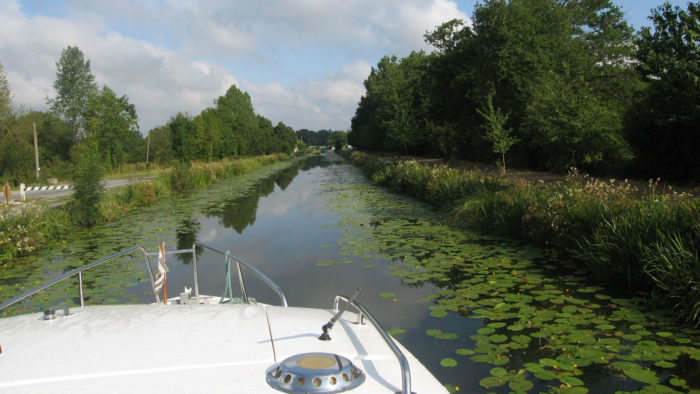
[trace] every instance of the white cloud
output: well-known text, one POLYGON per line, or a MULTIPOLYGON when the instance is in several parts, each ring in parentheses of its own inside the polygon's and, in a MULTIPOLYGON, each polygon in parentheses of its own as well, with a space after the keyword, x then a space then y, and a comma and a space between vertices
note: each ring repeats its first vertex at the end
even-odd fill
POLYGON ((33 109, 46 110, 45 97, 54 95, 55 64, 64 48, 70 45, 78 46, 89 60, 98 84, 108 84, 116 93, 127 95, 137 110, 142 132, 165 122, 178 111, 197 114, 234 83, 249 93, 257 111, 275 122, 282 121, 295 128, 319 128, 348 129, 357 103, 364 92, 362 84, 370 69, 383 55, 406 56, 412 49, 426 49, 422 35, 439 24, 454 17, 467 18, 451 0, 367 0, 239 1, 235 2, 170 0, 158 1, 107 1, 69 0, 56 6, 62 10, 61 17, 35 10, 30 14, 20 1, 0 0, 0 61, 5 67, 16 104, 33 109))

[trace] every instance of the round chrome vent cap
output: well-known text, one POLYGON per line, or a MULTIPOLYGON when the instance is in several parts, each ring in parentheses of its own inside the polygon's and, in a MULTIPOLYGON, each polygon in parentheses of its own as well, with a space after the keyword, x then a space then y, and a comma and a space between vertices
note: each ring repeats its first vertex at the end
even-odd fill
POLYGON ((304 353, 287 358, 267 373, 267 381, 270 386, 278 390, 289 393, 337 393, 353 389, 363 383, 365 379, 365 374, 345 357, 328 353, 304 353))

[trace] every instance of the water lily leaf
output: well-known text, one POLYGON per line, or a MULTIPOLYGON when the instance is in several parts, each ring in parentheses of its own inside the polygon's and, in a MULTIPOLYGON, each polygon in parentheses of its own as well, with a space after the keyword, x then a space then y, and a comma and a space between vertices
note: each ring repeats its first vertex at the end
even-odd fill
POLYGON ((663 360, 665 361, 659 361, 655 363, 655 366, 662 368, 673 368, 677 365, 675 363, 667 361, 663 360))
POLYGON ((530 390, 534 387, 534 385, 531 381, 527 380, 516 380, 514 381, 510 381, 509 384, 509 388, 517 393, 526 392, 530 390))
POLYGON ((451 358, 444 358, 440 361, 440 365, 444 367, 454 367, 458 365, 457 361, 451 358))
POLYGON ((379 294, 381 295, 380 296, 384 298, 393 298, 397 296, 394 293, 390 292, 383 292, 379 294))
POLYGON ((623 370, 623 373, 630 378, 638 381, 644 383, 651 384, 655 384, 659 383, 659 379, 653 371, 645 369, 640 370, 623 370))
POLYGON ((502 343, 509 339, 508 338, 506 335, 499 334, 495 334, 488 337, 491 342, 498 343, 502 343))
POLYGON ((442 332, 434 336, 436 339, 445 340, 453 340, 458 338, 458 334, 454 333, 446 333, 442 332))
POLYGON ((493 376, 500 377, 502 377, 509 374, 508 373, 507 370, 501 367, 495 367, 490 370, 490 374, 493 376))
POLYGON ((545 366, 552 367, 556 366, 558 363, 556 360, 548 358, 543 358, 539 360, 539 362, 540 364, 545 366))
POLYGON ((471 349, 458 348, 455 352, 460 355, 471 355, 475 354, 475 351, 471 349))
POLYGON ((523 364, 523 367, 525 367, 527 371, 533 373, 533 374, 545 372, 546 371, 541 365, 534 363, 530 362, 523 364))
POLYGON ((399 328, 393 328, 387 331, 387 332, 389 335, 394 336, 405 333, 406 331, 405 329, 399 328))
POLYGON ((488 327, 496 329, 501 328, 506 326, 506 323, 500 322, 493 322, 495 323, 490 323, 486 326, 488 327))
POLYGON ((562 308, 562 311, 566 313, 574 313, 577 311, 577 307, 572 305, 567 305, 562 308))
POLYGON ((489 376, 491 377, 487 377, 480 380, 479 383, 482 387, 489 388, 493 388, 502 386, 507 382, 504 380, 494 376, 489 376))
POLYGON ((547 381, 556 379, 557 375, 554 373, 550 371, 545 370, 544 372, 535 373, 534 376, 539 379, 547 381))
POLYGON ((514 323, 516 324, 509 325, 507 328, 508 330, 513 331, 521 331, 525 328, 524 325, 523 325, 519 323, 514 323))
POLYGON ((440 334, 441 332, 441 330, 437 329, 429 329, 425 331, 428 336, 436 337, 435 336, 440 334))
POLYGON ((686 380, 678 378, 672 378, 668 381, 671 385, 684 388, 687 384, 686 380))
POLYGON ((583 386, 584 382, 579 379, 572 376, 567 376, 565 377, 560 377, 559 379, 562 383, 573 386, 583 386))
POLYGON ((529 336, 525 335, 516 335, 511 338, 512 342, 513 341, 520 344, 526 344, 530 343, 532 339, 529 336))
POLYGON ((479 328, 477 331, 478 334, 487 335, 493 334, 495 331, 496 330, 490 327, 481 327, 483 328, 479 328))
POLYGON ((665 338, 673 336, 673 333, 663 331, 665 332, 657 332, 656 335, 660 337, 665 338))

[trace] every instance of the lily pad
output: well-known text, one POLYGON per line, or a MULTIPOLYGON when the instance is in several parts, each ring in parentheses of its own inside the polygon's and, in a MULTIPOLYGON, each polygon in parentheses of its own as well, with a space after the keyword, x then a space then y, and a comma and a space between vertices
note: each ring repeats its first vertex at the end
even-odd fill
POLYGON ((504 380, 498 377, 492 376, 488 377, 487 377, 480 380, 479 383, 482 387, 489 388, 494 388, 502 386, 506 383, 506 380, 504 380))
POLYGON ((572 386, 583 386, 584 382, 577 378, 572 376, 567 376, 565 377, 560 377, 559 380, 563 383, 572 386))
POLYGON ((659 383, 659 379, 653 371, 646 369, 640 370, 623 370, 623 373, 630 378, 638 381, 644 383, 651 384, 655 384, 659 383))
POLYGON ((406 331, 405 329, 399 328, 393 328, 387 331, 387 332, 389 335, 394 336, 405 333, 406 331))
POLYGON ((534 385, 531 381, 527 380, 516 380, 514 381, 510 381, 509 384, 509 388, 514 391, 519 393, 522 392, 526 392, 530 390, 534 387, 534 385))
POLYGON ((454 367, 458 365, 457 361, 451 358, 444 358, 440 361, 440 365, 444 367, 454 367))
POLYGON ((383 292, 379 295, 383 298, 393 298, 397 296, 394 293, 390 292, 383 292))

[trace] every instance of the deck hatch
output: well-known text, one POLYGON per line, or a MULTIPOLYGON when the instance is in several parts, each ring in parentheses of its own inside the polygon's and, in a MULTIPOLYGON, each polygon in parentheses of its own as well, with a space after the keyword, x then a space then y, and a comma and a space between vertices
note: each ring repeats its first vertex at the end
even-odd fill
POLYGON ((278 390, 289 393, 336 393, 350 390, 362 384, 365 379, 365 374, 348 359, 338 355, 327 353, 305 353, 289 357, 271 370, 267 375, 267 381, 270 386, 278 390))

